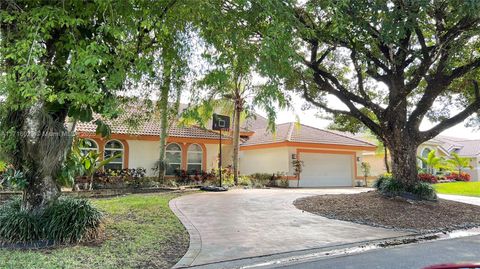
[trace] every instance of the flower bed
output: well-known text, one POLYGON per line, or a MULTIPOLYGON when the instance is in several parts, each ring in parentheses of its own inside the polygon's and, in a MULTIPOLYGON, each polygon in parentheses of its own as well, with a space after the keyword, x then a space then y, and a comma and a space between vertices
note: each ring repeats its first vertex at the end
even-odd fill
POLYGON ((446 176, 446 179, 449 180, 459 181, 463 181, 467 182, 471 180, 471 178, 470 174, 462 172, 460 174, 456 173, 451 173, 450 175, 446 176))
POLYGON ((438 182, 438 178, 435 176, 431 174, 427 173, 419 173, 418 175, 418 179, 423 182, 431 183, 433 184, 438 182))

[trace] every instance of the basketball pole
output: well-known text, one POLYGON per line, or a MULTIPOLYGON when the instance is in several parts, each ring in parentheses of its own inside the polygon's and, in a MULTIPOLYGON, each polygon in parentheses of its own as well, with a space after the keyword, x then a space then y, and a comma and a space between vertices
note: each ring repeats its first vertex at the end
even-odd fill
POLYGON ((220 128, 219 137, 219 171, 220 187, 222 187, 222 128, 220 128))

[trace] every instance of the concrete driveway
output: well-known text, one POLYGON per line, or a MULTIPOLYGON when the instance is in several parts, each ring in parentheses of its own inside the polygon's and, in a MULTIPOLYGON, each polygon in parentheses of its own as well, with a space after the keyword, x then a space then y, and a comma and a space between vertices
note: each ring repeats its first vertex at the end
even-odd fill
POLYGON ((171 201, 170 206, 186 227, 190 235, 190 247, 187 253, 177 266, 198 265, 223 261, 317 248, 332 246, 406 235, 406 233, 330 219, 299 210, 292 204, 294 200, 301 197, 324 194, 357 193, 362 189, 344 188, 346 189, 259 189, 245 190, 239 189, 221 193, 203 193, 183 196, 171 201))

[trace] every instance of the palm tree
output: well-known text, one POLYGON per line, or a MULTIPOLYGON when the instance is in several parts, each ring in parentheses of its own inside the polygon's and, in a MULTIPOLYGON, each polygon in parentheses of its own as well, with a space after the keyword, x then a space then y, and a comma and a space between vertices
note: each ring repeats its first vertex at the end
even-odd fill
POLYGON ((209 88, 209 98, 186 111, 183 115, 182 123, 187 124, 194 122, 203 125, 210 120, 214 112, 232 116, 231 125, 233 128, 232 136, 233 140, 233 148, 232 165, 235 185, 238 183, 239 165, 240 129, 241 121, 249 117, 253 117, 254 104, 261 107, 263 106, 256 98, 263 88, 252 85, 250 74, 238 74, 231 70, 223 70, 220 72, 213 72, 207 75, 201 84, 209 88))
POLYGON ((426 166, 426 171, 427 173, 432 174, 434 173, 435 169, 444 167, 444 162, 445 162, 444 158, 436 156, 436 152, 435 150, 431 150, 428 154, 426 158, 421 156, 417 156, 417 158, 421 160, 426 166))
POLYGON ((452 166, 452 167, 458 171, 459 175, 461 174, 463 168, 470 168, 472 167, 471 164, 470 166, 471 158, 465 157, 461 157, 456 153, 451 153, 451 158, 447 160, 447 163, 452 166))

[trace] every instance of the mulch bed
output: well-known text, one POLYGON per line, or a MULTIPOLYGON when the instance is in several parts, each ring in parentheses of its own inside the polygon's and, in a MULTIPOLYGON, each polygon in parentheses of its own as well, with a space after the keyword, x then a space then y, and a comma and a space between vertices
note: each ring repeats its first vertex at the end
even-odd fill
POLYGON ((329 195, 314 196, 298 199, 293 204, 299 209, 329 218, 353 222, 378 227, 382 227, 423 233, 430 232, 449 231, 459 229, 466 229, 480 226, 480 207, 473 205, 440 199, 434 202, 428 201, 412 201, 398 197, 390 198, 382 195, 375 191, 365 192, 367 193, 351 194, 329 195))

